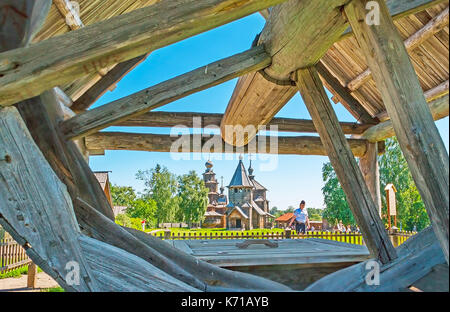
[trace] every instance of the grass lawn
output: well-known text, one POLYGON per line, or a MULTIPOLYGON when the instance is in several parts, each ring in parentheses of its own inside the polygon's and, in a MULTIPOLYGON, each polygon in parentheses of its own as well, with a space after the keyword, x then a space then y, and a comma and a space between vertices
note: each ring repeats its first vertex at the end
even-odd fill
MULTIPOLYGON (((2 279, 14 277, 19 277, 22 275, 26 275, 28 272, 28 266, 23 266, 25 267, 18 268, 8 272, 4 273, 0 273, 0 279, 2 279)), ((42 272, 42 271, 38 266, 38 272, 42 272)), ((2 266, 1 262, 0 264, 0 268, 2 266)))

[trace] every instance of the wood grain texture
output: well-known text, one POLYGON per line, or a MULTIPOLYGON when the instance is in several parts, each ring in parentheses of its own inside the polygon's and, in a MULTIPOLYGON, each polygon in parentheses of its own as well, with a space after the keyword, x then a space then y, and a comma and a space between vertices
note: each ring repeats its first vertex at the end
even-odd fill
POLYGON ((363 262, 342 270, 338 271, 323 278, 314 283, 305 289, 306 291, 335 292, 368 291, 374 292, 393 291, 400 291, 408 287, 421 278, 427 275, 435 265, 445 263, 445 259, 435 235, 431 227, 429 227, 408 240, 397 248, 398 258, 392 262, 386 265, 380 264, 380 285, 367 285, 365 280, 368 273, 372 270, 370 265, 368 270, 366 267, 368 261, 363 262))
POLYGON ((357 223, 360 227, 366 244, 372 256, 378 259, 384 264, 396 258, 395 250, 390 241, 388 236, 368 188, 360 171, 344 135, 340 127, 335 113, 332 108, 324 89, 315 67, 305 69, 301 69, 296 72, 296 79, 298 87, 326 150, 331 163, 336 172, 341 185, 345 193, 350 207, 357 223))
POLYGON ((156 108, 191 94, 208 88, 250 72, 266 67, 272 61, 263 47, 256 47, 249 50, 210 64, 138 92, 110 103, 80 114, 62 123, 61 128, 66 137, 72 139, 88 135, 111 125, 156 108))
MULTIPOLYGON (((255 153, 289 155, 318 155, 327 156, 327 151, 324 147, 319 137, 312 136, 272 137, 257 136, 249 144, 244 147, 238 148, 228 144, 223 141, 219 135, 212 138, 206 137, 188 135, 182 136, 175 136, 155 134, 130 133, 118 132, 99 132, 86 137, 86 146, 88 150, 128 150, 158 152, 169 152, 176 153, 180 152, 197 153, 255 153)), ((361 157, 366 153, 368 141, 357 139, 348 139, 349 148, 355 157, 361 157)))
MULTIPOLYGON (((376 142, 384 140, 390 137, 395 136, 395 132, 391 120, 388 120, 377 125, 371 127, 364 132, 360 137, 369 141, 370 142, 376 142)), ((436 121, 449 116, 449 95, 447 95, 438 99, 428 103, 430 110, 434 120, 436 121)))
MULTIPOLYGON (((291 72, 296 69, 315 64, 325 54, 328 49, 339 37, 347 27, 346 22, 340 11, 340 7, 349 1, 343 0, 330 0, 307 1, 290 0, 273 8, 257 44, 264 44, 268 52, 272 57, 272 64, 264 70, 271 78, 282 80, 289 80, 291 72)), ((276 114, 294 95, 297 91, 291 86, 281 86, 268 81, 260 73, 251 73, 239 79, 224 115, 221 126, 223 138, 227 143, 239 146, 247 144, 255 135, 260 126, 267 124, 276 114), (238 142, 224 131, 227 125, 241 125, 245 127, 251 124, 256 130, 243 136, 243 140, 238 142)))
POLYGON ((364 53, 376 83, 380 91, 401 148, 406 159, 417 187, 425 204, 429 216, 434 229, 443 249, 448 264, 449 228, 449 157, 425 99, 417 76, 402 40, 390 16, 384 1, 379 1, 380 11, 380 26, 369 26, 364 21, 366 0, 357 0, 346 6, 345 11, 360 46, 364 53))
MULTIPOLYGON (((152 111, 128 119, 122 122, 112 125, 112 126, 135 127, 186 127, 190 128, 219 127, 223 116, 223 114, 188 112, 172 112, 152 111)), ((267 128, 277 126, 279 132, 296 132, 315 133, 317 132, 312 121, 313 120, 288 118, 274 118, 267 124, 267 128)), ((342 129, 345 134, 361 134, 373 125, 371 124, 363 124, 351 122, 339 122, 342 129)))
POLYGON ((380 178, 378 160, 378 143, 369 143, 368 146, 367 151, 365 155, 359 159, 359 166, 361 170, 364 179, 374 202, 377 208, 380 218, 382 217, 382 204, 380 186, 380 178))
POLYGON ((0 64, 8 64, 0 68, 0 105, 6 106, 37 95, 50 88, 59 85, 68 83, 87 74, 94 72, 114 64, 120 63, 227 23, 282 2, 282 0, 172 0, 162 0, 150 6, 122 15, 34 44, 29 47, 6 52, 0 54, 0 64))

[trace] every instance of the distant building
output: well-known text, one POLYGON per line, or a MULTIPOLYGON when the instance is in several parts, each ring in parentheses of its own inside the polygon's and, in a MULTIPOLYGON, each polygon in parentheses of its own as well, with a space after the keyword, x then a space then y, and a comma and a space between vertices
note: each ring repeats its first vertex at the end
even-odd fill
POLYGON ((267 189, 255 180, 254 171, 250 164, 248 171, 248 176, 241 157, 234 174, 228 186, 228 199, 224 192, 223 181, 220 189, 220 193, 217 192, 218 184, 213 169, 213 165, 210 160, 205 164, 206 170, 203 175, 206 187, 210 190, 208 196, 209 201, 203 224, 203 227, 210 227, 234 229, 255 229, 271 227, 274 217, 268 212, 269 202, 266 197, 267 189))
POLYGON ((288 227, 289 223, 294 215, 294 214, 290 212, 282 215, 275 219, 275 227, 278 228, 284 228, 288 227))
POLYGON ((109 174, 110 171, 95 171, 94 174, 107 198, 108 201, 111 207, 113 207, 111 193, 110 189, 109 174))

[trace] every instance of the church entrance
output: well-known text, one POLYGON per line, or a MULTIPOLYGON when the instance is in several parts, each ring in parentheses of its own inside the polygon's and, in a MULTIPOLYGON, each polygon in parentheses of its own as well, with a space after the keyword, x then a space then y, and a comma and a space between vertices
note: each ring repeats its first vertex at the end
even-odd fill
POLYGON ((236 219, 236 228, 242 228, 241 219, 236 219))

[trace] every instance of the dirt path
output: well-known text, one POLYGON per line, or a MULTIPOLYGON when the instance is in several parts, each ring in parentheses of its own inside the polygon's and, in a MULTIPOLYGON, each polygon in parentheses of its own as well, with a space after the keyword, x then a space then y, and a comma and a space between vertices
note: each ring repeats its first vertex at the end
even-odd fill
POLYGON ((0 292, 39 292, 43 289, 49 288, 58 287, 57 282, 53 280, 50 276, 43 272, 37 273, 36 289, 26 288, 27 284, 27 275, 23 275, 18 278, 12 278, 0 279, 0 292))

